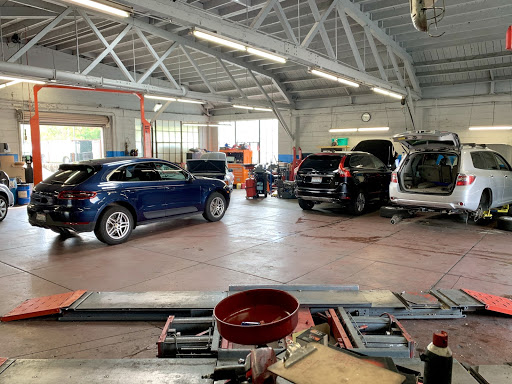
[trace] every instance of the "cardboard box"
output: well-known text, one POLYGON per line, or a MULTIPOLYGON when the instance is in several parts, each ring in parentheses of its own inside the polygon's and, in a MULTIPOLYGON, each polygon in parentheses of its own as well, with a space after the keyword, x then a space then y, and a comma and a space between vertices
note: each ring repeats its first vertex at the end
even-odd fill
POLYGON ((24 183, 25 179, 25 168, 19 165, 15 165, 15 155, 5 155, 0 157, 0 169, 4 171, 11 178, 20 178, 24 183))

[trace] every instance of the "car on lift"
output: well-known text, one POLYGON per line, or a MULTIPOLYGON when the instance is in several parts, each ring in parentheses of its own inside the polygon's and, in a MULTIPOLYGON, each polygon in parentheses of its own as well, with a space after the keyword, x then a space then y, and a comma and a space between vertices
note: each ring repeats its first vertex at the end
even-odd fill
POLYGON ((13 206, 14 202, 14 197, 12 193, 9 188, 9 178, 5 172, 0 171, 0 222, 4 220, 7 215, 8 211, 8 207, 13 206))
POLYGON ((222 220, 230 201, 230 192, 228 186, 222 181, 215 179, 196 177, 174 163, 158 159, 136 158, 108 158, 68 164, 61 164, 57 172, 37 185, 34 189, 27 209, 30 225, 46 228, 67 236, 71 231, 80 232, 93 231, 99 240, 111 246, 126 241, 136 226, 176 217, 202 213, 205 219, 212 222, 222 220))
MULTIPOLYGON (((345 151, 343 152, 324 152, 310 155, 304 159, 298 168, 296 175, 296 196, 301 209, 310 210, 317 204, 326 202, 340 204, 348 208, 353 215, 361 215, 366 209, 369 203, 375 202, 384 203, 388 201, 389 185, 392 171, 378 158, 370 153, 358 151, 345 151)), ((388 145, 393 145, 388 140, 388 145)))
POLYGON ((435 131, 416 131, 395 135, 392 140, 402 144, 407 153, 393 174, 390 186, 390 199, 393 204, 407 208, 419 208, 457 213, 467 213, 477 221, 489 216, 489 210, 512 204, 512 168, 502 155, 481 145, 473 144, 462 144, 457 134, 449 132, 435 131))

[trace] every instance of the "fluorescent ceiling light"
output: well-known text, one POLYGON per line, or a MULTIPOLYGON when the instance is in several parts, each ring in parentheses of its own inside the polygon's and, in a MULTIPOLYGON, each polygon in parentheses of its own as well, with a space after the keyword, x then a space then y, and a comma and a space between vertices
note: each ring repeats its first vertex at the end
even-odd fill
POLYGON ((145 95, 144 97, 148 99, 160 100, 171 101, 177 101, 177 99, 175 98, 161 96, 149 95, 145 95))
POLYGON ((310 71, 312 72, 311 73, 315 75, 329 79, 335 81, 337 81, 337 77, 333 75, 320 71, 314 69, 310 71))
POLYGON ((270 60, 275 61, 281 63, 286 63, 286 59, 282 57, 265 51, 250 47, 246 47, 248 53, 254 54, 254 55, 269 59, 270 60))
POLYGON ((340 129, 329 129, 329 132, 333 132, 331 133, 338 132, 357 132, 357 128, 344 128, 340 129))
POLYGON ((269 108, 255 107, 240 105, 233 105, 234 108, 244 109, 251 110, 261 111, 270 112, 273 110, 269 108))
POLYGON ((8 87, 12 85, 14 85, 22 82, 18 80, 14 80, 16 81, 13 81, 3 84, 0 85, 0 89, 8 87))
POLYGON ((348 85, 354 87, 359 87, 359 84, 344 78, 341 78, 329 73, 324 72, 316 69, 312 69, 310 72, 315 75, 334 81, 337 81, 346 85, 348 85))
POLYGON ((129 17, 130 13, 124 10, 98 2, 91 0, 65 0, 65 1, 81 5, 85 7, 104 12, 110 14, 122 17, 129 17))
POLYGON ((512 126, 472 126, 468 128, 470 129, 468 130, 512 130, 512 126))
POLYGON ((367 128, 358 128, 358 131, 361 132, 378 131, 388 131, 389 129, 389 127, 371 127, 367 128))
POLYGON ((205 102, 196 100, 182 99, 176 99, 176 101, 184 103, 202 104, 205 104, 205 102))
POLYGON ((233 105, 234 108, 244 109, 253 110, 254 108, 252 107, 240 105, 233 105))
POLYGON ((162 107, 163 105, 160 103, 156 103, 153 109, 154 112, 158 112, 162 107))
POLYGON ((45 84, 45 82, 43 81, 28 79, 15 77, 5 76, 0 76, 0 80, 5 80, 13 82, 24 82, 36 84, 45 84))
POLYGON ((255 55, 274 61, 281 63, 287 63, 285 58, 266 51, 247 46, 241 43, 237 42, 218 36, 218 35, 195 29, 194 28, 193 35, 199 38, 209 41, 238 50, 242 51, 246 51, 251 54, 255 55))
POLYGON ((372 88, 373 91, 377 93, 389 96, 395 98, 399 99, 403 99, 404 97, 405 96, 394 92, 393 92, 379 88, 375 87, 377 88, 372 88))
POLYGON ((356 83, 345 79, 343 78, 338 78, 337 81, 346 85, 354 87, 359 87, 359 84, 356 83))
POLYGON ((210 41, 215 43, 233 48, 238 50, 245 51, 246 47, 242 44, 225 39, 215 35, 198 30, 194 30, 193 35, 199 38, 210 41))

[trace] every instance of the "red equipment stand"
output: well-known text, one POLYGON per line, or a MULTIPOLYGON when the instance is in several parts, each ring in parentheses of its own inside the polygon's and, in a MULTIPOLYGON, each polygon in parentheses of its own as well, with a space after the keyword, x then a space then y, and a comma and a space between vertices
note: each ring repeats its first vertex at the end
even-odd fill
POLYGON ((104 92, 113 93, 132 94, 138 97, 140 101, 141 119, 143 127, 143 141, 144 157, 152 157, 151 138, 151 127, 149 122, 145 119, 144 112, 144 98, 142 94, 134 92, 118 90, 97 88, 90 88, 56 85, 36 85, 33 87, 34 95, 34 114, 30 120, 31 131, 32 151, 34 174, 34 185, 36 185, 42 181, 42 170, 41 149, 40 134, 39 117, 38 94, 39 91, 44 88, 51 88, 88 91, 104 92))

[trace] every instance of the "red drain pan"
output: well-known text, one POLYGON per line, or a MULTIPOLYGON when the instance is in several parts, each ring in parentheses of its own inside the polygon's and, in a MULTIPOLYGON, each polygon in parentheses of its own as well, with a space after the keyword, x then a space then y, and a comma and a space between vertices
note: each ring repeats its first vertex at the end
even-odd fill
POLYGON ((297 325, 298 319, 299 302, 295 297, 284 291, 272 289, 255 289, 237 293, 227 297, 218 303, 214 310, 214 315, 217 322, 217 329, 222 337, 234 343, 248 345, 260 345, 272 342, 283 338, 291 333, 297 325), (242 322, 259 323, 259 325, 242 325, 242 322))

